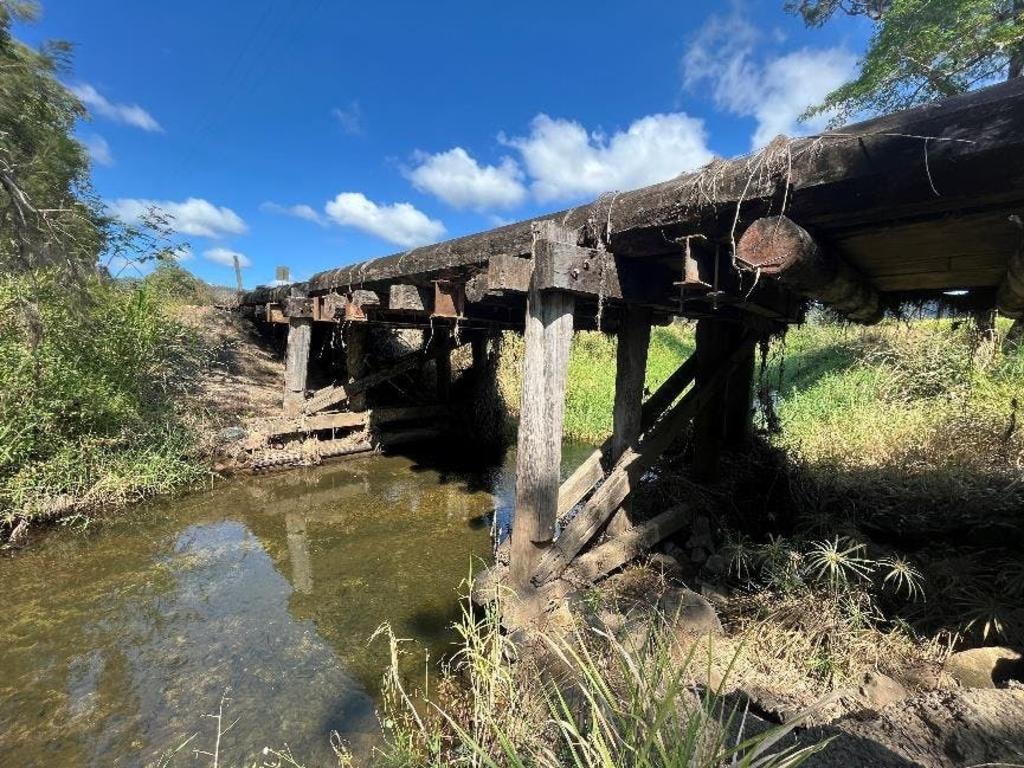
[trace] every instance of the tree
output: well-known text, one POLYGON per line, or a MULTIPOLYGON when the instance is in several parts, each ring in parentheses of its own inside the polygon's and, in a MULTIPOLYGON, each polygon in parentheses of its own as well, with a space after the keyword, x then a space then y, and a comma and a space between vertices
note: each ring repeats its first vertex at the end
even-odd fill
POLYGON ((857 78, 831 92, 820 105, 812 108, 808 114, 832 114, 837 124, 858 113, 888 113, 956 94, 999 80, 1024 75, 1024 0, 787 0, 786 9, 803 17, 808 26, 821 27, 837 14, 867 17, 875 23, 875 28, 857 78))
POLYGON ((57 78, 69 62, 70 46, 62 42, 49 43, 37 51, 12 38, 11 21, 32 21, 39 10, 35 2, 0 0, 0 267, 6 274, 25 274, 41 268, 56 266, 74 273, 93 268, 105 241, 105 224, 99 204, 90 193, 88 157, 84 149, 72 134, 76 121, 86 115, 83 105, 57 78))

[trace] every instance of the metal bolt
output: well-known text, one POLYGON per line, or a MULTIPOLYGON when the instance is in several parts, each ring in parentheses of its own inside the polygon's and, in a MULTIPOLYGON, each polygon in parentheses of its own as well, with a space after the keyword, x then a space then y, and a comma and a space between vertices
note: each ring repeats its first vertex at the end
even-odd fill
POLYGON ((583 269, 585 270, 589 270, 590 268, 590 264, 589 260, 585 260, 583 263, 583 269))
POLYGON ((575 268, 573 268, 570 273, 572 278, 574 279, 578 279, 579 275, 579 270, 575 268))

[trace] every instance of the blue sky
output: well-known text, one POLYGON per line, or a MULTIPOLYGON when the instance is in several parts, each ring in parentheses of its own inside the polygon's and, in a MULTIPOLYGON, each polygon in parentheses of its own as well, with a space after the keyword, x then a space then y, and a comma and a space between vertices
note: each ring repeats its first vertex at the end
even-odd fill
POLYGON ((231 252, 244 255, 246 286, 270 282, 279 263, 301 280, 323 269, 404 250, 413 245, 465 234, 674 176, 718 156, 740 155, 777 134, 814 131, 822 126, 797 123, 803 109, 852 74, 871 29, 845 17, 812 31, 782 10, 783 1, 586 3, 334 2, 330 0, 154 3, 105 0, 44 0, 42 20, 15 32, 30 43, 56 38, 75 43, 74 66, 64 79, 88 105, 93 118, 77 131, 94 158, 94 187, 114 212, 129 220, 154 202, 173 215, 178 238, 191 246, 183 265, 210 282, 231 284, 231 252))

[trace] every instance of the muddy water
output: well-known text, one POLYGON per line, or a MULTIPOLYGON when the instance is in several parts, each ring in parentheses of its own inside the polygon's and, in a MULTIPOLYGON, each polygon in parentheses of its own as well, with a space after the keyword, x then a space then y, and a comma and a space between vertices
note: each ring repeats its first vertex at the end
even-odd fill
MULTIPOLYGON (((238 721, 221 739, 221 765, 245 765, 258 758, 263 747, 289 747, 307 766, 330 764, 329 734, 337 730, 357 753, 365 753, 377 738, 376 695, 386 663, 386 645, 367 641, 379 624, 388 620, 399 637, 414 639, 419 652, 408 673, 422 676, 425 650, 435 660, 449 648, 461 581, 490 557, 492 524, 507 524, 512 488, 510 461, 491 467, 440 466, 425 458, 371 457, 293 473, 231 481, 205 493, 146 507, 86 534, 57 532, 14 558, 0 560, 0 766, 84 766, 207 765, 211 759, 192 753, 214 747, 218 706, 226 695, 224 725, 238 721)), ((566 469, 583 458, 582 446, 566 452, 566 469)))

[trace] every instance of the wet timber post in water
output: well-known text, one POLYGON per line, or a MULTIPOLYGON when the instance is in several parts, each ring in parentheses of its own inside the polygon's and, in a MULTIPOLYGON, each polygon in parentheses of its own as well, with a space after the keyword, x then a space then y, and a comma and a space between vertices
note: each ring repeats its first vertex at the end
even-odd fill
MULTIPOLYGON (((522 373, 522 387, 517 449, 515 510, 511 547, 511 585, 529 589, 531 576, 553 540, 557 516, 560 481, 561 445, 569 354, 573 330, 574 296, 566 291, 538 288, 538 276, 535 270, 527 296, 522 373)), ((546 228, 548 236, 571 242, 571 235, 552 226, 546 228)))
POLYGON ((303 317, 291 317, 288 322, 289 326, 286 356, 284 406, 285 412, 296 412, 304 401, 307 384, 308 362, 312 330, 312 319, 303 317))
MULTIPOLYGON (((359 380, 367 373, 366 358, 368 329, 366 323, 352 322, 345 331, 346 376, 349 384, 359 380)), ((353 411, 366 411, 366 392, 352 394, 349 398, 349 408, 353 411)))
MULTIPOLYGON (((634 445, 641 433, 642 407, 647 360, 651 334, 652 314, 649 308, 627 304, 617 336, 616 378, 612 436, 610 454, 607 458, 609 465, 613 465, 626 450, 634 445)), ((630 527, 629 500, 626 500, 610 521, 608 531, 613 534, 619 533, 630 527)))

